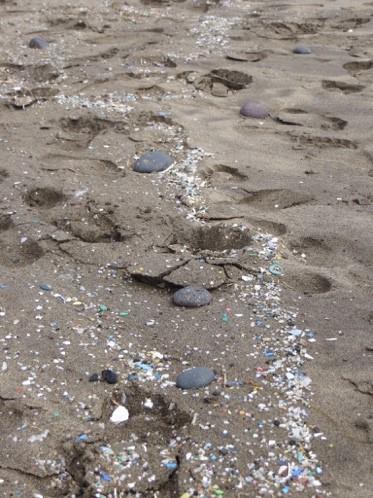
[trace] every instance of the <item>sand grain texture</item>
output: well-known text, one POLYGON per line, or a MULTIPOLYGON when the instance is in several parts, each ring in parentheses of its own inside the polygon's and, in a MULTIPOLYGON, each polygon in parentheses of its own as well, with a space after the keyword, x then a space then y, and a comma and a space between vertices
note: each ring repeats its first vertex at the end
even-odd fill
POLYGON ((372 412, 373 155, 371 131, 373 127, 373 5, 369 2, 253 1, 81 1, 77 6, 66 1, 4 0, 0 2, 0 429, 0 496, 182 498, 192 497, 319 496, 366 498, 372 496, 372 412), (216 379, 205 389, 184 393, 174 385, 179 373, 196 365, 216 370, 216 379), (174 307, 171 296, 178 288, 192 284, 211 289, 211 305, 193 309, 174 307), (142 176, 132 170, 136 159, 153 150, 163 150, 175 162, 165 171, 142 176), (243 118, 239 110, 246 101, 261 102, 270 112, 265 119, 243 118), (119 383, 89 382, 91 374, 107 369, 117 372, 119 383), (116 425, 109 420, 118 405, 129 411, 128 422, 116 425), (35 36, 49 41, 40 51, 28 47, 35 36), (306 55, 294 54, 296 45, 310 48, 306 55))

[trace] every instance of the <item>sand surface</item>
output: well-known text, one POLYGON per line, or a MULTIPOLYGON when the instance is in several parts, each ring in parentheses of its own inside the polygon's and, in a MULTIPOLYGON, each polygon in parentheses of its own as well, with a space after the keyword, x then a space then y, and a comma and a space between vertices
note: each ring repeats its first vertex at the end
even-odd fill
POLYGON ((364 498, 372 497, 373 397, 372 355, 373 185, 373 3, 352 1, 193 1, 47 0, 0 0, 0 495, 6 497, 115 497, 158 498, 286 496, 364 498), (212 304, 196 309, 179 308, 172 303, 173 291, 191 284, 210 289, 212 304), (204 389, 182 391, 175 386, 176 375, 190 367, 213 368, 217 378, 204 389), (173 165, 163 173, 143 174, 132 171, 136 158, 151 150, 163 150, 173 158, 173 165), (240 108, 248 99, 266 106, 270 116, 262 119, 240 117, 240 108), (111 368, 118 376, 118 383, 89 382, 91 375, 111 368), (128 410, 128 420, 116 425, 109 419, 120 405, 128 410), (28 42, 39 35, 50 43, 46 49, 31 49, 28 42), (298 44, 310 48, 310 55, 292 53, 298 44))

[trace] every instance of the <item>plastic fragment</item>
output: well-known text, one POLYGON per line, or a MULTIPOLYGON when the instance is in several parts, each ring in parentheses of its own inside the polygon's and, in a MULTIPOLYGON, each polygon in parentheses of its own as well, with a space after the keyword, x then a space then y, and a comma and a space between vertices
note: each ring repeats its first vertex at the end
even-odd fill
POLYGON ((283 271, 281 266, 277 263, 272 263, 268 268, 270 273, 275 276, 279 276, 283 275, 283 271))
POLYGON ((100 473, 101 480, 108 482, 112 481, 112 480, 111 476, 107 473, 102 471, 100 473))
POLYGON ((77 441, 82 442, 87 442, 89 439, 88 435, 84 434, 82 434, 77 437, 77 441))
POLYGON ((129 413, 127 409, 123 406, 119 405, 113 412, 110 418, 110 421, 115 424, 120 424, 118 423, 126 422, 129 418, 129 413))

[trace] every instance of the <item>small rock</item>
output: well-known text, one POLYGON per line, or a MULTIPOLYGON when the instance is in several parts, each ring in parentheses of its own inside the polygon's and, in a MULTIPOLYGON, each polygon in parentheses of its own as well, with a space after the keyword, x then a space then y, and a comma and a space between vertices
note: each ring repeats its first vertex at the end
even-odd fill
POLYGON ((111 418, 110 416, 110 421, 115 424, 118 424, 127 421, 129 418, 129 413, 127 409, 123 406, 119 405, 113 412, 111 418))
POLYGON ((96 373, 92 373, 94 374, 91 374, 88 380, 90 381, 88 382, 98 382, 99 380, 99 375, 96 373))
POLYGON ((204 306, 210 304, 212 297, 209 291, 203 288, 190 287, 180 289, 174 293, 173 297, 173 301, 175 305, 179 306, 190 307, 199 307, 204 306))
POLYGON ((109 369, 106 369, 101 372, 101 380, 106 382, 109 384, 116 384, 118 381, 118 375, 113 371, 109 369))
POLYGON ((298 54, 304 55, 308 55, 312 53, 311 49, 309 47, 301 46, 296 46, 293 51, 293 53, 298 54))
POLYGON ((197 389, 208 385, 215 380, 215 375, 214 371, 208 368, 202 367, 194 367, 186 370, 179 374, 176 380, 176 387, 183 389, 197 389))
POLYGON ((48 291, 52 291, 52 287, 50 285, 43 283, 39 285, 39 287, 41 290, 48 291))
POLYGON ((173 163, 173 159, 169 155, 164 152, 160 151, 154 151, 142 155, 135 163, 134 168, 134 172, 145 173, 160 172, 165 170, 173 163))
POLYGON ((246 101, 248 102, 244 103, 240 110, 240 114, 243 116, 248 117, 260 119, 262 119, 266 118, 269 114, 269 112, 267 108, 262 104, 257 102, 251 101, 246 101))
POLYGON ((35 49, 46 49, 49 45, 49 43, 42 37, 36 36, 31 39, 29 43, 29 47, 35 49))

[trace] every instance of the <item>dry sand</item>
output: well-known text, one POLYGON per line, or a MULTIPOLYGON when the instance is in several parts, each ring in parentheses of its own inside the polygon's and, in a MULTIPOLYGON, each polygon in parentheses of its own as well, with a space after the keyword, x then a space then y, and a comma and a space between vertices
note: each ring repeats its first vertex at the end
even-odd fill
POLYGON ((373 2, 340 1, 155 1, 83 0, 79 2, 27 0, 0 0, 0 250, 0 336, 2 355, 0 359, 0 494, 6 497, 191 497, 322 496, 367 498, 372 496, 373 390, 372 364, 373 168, 373 47, 373 2), (191 283, 210 288, 214 302, 201 309, 176 308, 171 300, 173 290, 191 283), (173 384, 180 371, 193 366, 213 367, 218 378, 204 390, 182 392, 173 384), (161 149, 175 158, 172 167, 163 173, 139 174, 132 170, 135 158, 152 149, 161 149), (263 120, 240 117, 240 106, 249 99, 266 105, 271 115, 263 120), (118 373, 119 383, 89 382, 89 377, 108 367, 118 373), (109 419, 118 404, 127 407, 130 420, 116 426, 109 419), (28 48, 32 36, 43 36, 50 44, 45 50, 28 48), (296 44, 311 48, 309 55, 293 54, 296 44))

